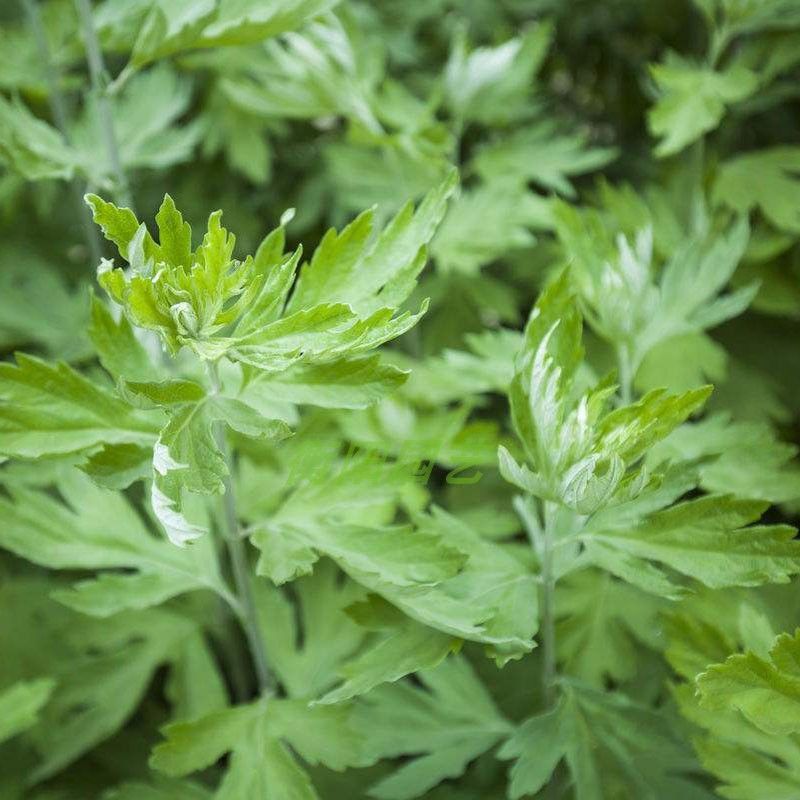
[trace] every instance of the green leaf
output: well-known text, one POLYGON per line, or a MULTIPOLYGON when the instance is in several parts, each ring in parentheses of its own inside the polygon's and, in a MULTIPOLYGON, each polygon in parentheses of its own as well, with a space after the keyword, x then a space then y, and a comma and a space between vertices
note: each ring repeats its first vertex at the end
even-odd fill
POLYGON ((217 396, 209 399, 209 409, 214 418, 223 422, 231 429, 245 436, 250 437, 278 441, 293 435, 290 428, 284 421, 267 418, 251 406, 240 400, 223 396, 217 396))
MULTIPOLYGON (((129 259, 130 245, 139 231, 140 225, 133 211, 127 208, 120 208, 110 202, 104 200, 96 194, 89 193, 83 198, 92 212, 95 223, 99 225, 105 238, 116 246, 123 258, 129 259)), ((144 248, 148 251, 154 250, 156 246, 148 232, 144 231, 144 248)))
POLYGON ((75 150, 68 146, 60 133, 46 122, 35 117, 21 101, 10 102, 0 96, 0 159, 9 167, 31 181, 47 179, 69 179, 74 173, 79 157, 75 150))
POLYGON ((310 571, 320 554, 330 556, 348 574, 361 576, 367 574, 396 586, 413 586, 435 583, 456 573, 466 560, 458 549, 442 546, 439 537, 408 527, 365 526, 361 521, 363 511, 374 505, 393 501, 411 478, 404 464, 375 464, 371 459, 354 459, 324 480, 302 485, 292 493, 272 515, 268 522, 258 523, 252 537, 253 544, 262 552, 256 570, 279 584, 310 571))
POLYGON ((247 74, 221 80, 220 89, 230 101, 243 111, 269 119, 281 118, 313 120, 317 118, 342 116, 377 134, 383 131, 373 112, 374 59, 368 45, 358 39, 356 29, 342 24, 336 16, 328 15, 308 24, 301 32, 266 43, 261 58, 251 60, 247 65, 247 74), (314 58, 308 58, 313 50, 314 58))
POLYGON ((800 203, 797 199, 798 193, 798 176, 800 172, 800 147, 783 146, 742 154, 721 163, 713 189, 714 201, 742 213, 758 208, 770 223, 779 229, 794 233, 800 232, 800 203))
POLYGON ((643 358, 635 377, 634 385, 636 389, 643 393, 663 386, 672 392, 683 392, 703 384, 722 384, 728 376, 728 356, 726 350, 711 337, 703 333, 688 333, 673 337, 653 346, 643 358))
POLYGON ((227 753, 231 753, 230 764, 215 797, 224 798, 258 796, 258 792, 269 786, 270 794, 279 800, 317 797, 307 775, 289 752, 286 743, 309 765, 321 763, 335 771, 350 766, 363 766, 371 762, 363 740, 350 721, 351 711, 347 706, 309 708, 304 701, 269 698, 244 706, 229 708, 192 721, 173 724, 164 729, 166 740, 154 748, 150 763, 154 768, 170 776, 180 776, 211 766, 227 753))
POLYGON ((506 451, 500 450, 501 474, 513 483, 545 500, 556 501, 582 514, 591 514, 606 505, 624 501, 644 488, 647 478, 639 462, 648 450, 704 404, 711 387, 672 396, 661 390, 650 392, 638 402, 606 412, 606 408, 616 387, 607 378, 579 397, 574 385, 577 369, 582 357, 581 317, 565 271, 543 291, 530 315, 509 396, 514 427, 533 469, 517 464, 506 451))
POLYGON ((720 14, 727 33, 731 36, 774 29, 791 28, 800 24, 800 15, 797 8, 791 0, 765 0, 758 2, 735 0, 698 0, 697 4, 708 18, 711 24, 716 24, 716 15, 720 14))
POLYGON ((590 524, 584 535, 593 541, 598 541, 618 552, 662 564, 714 588, 729 586, 755 586, 764 583, 783 583, 800 570, 800 542, 795 541, 795 529, 785 525, 749 525, 759 519, 766 508, 766 503, 713 495, 683 502, 654 514, 632 527, 621 519, 619 525, 590 524))
MULTIPOLYGON (((680 614, 673 615, 669 622, 670 661, 689 682, 680 685, 673 690, 682 715, 703 732, 693 742, 703 767, 719 780, 718 793, 733 800, 748 800, 752 797, 768 796, 788 799, 794 796, 800 783, 800 750, 794 735, 768 733, 741 713, 735 701, 753 688, 773 667, 769 654, 775 635, 772 630, 763 630, 753 637, 754 627, 770 628, 769 621, 739 596, 726 596, 716 592, 700 597, 680 614), (753 683, 738 684, 724 676, 724 668, 731 667, 734 673, 741 667, 748 674, 748 656, 754 656, 763 662, 756 673, 749 673, 753 683), (747 653, 732 657, 728 654, 740 646, 748 648, 747 653), (700 690, 695 680, 700 672, 704 679, 704 688, 700 690), (708 693, 704 692, 706 674, 708 679, 708 693), (735 663, 725 663, 732 658, 738 659, 735 663), (709 663, 714 664, 707 673, 709 663)), ((780 700, 774 708, 780 713, 785 704, 780 700)), ((763 684, 766 693, 769 681, 768 677, 763 684)), ((761 708, 750 706, 759 715, 761 708)))
POLYGON ((627 583, 615 579, 612 575, 596 570, 582 570, 564 578, 557 584, 555 605, 557 617, 556 638, 560 664, 564 665, 564 672, 601 689, 609 678, 618 685, 636 676, 643 647, 654 648, 658 646, 658 614, 661 603, 627 583))
POLYGON ((102 795, 102 800, 211 800, 212 794, 198 783, 167 779, 157 779, 148 783, 134 782, 125 783, 108 791, 102 795))
POLYGON ((59 683, 52 699, 45 708, 41 723, 29 734, 42 759, 30 776, 32 781, 39 781, 50 777, 118 731, 133 715, 158 668, 171 660, 185 639, 198 636, 197 626, 186 619, 164 611, 151 609, 144 612, 130 612, 116 617, 114 626, 85 631, 90 637, 83 644, 84 652, 58 668, 53 675, 59 683))
POLYGON ((392 353, 392 360, 402 367, 411 369, 411 373, 402 393, 419 405, 436 407, 460 399, 465 396, 491 392, 506 392, 513 378, 515 357, 521 346, 521 336, 519 332, 502 328, 497 331, 488 331, 478 334, 468 334, 465 339, 468 350, 447 349, 441 355, 421 361, 411 360, 398 353, 392 353))
POLYGON ((179 551, 159 538, 154 537, 122 494, 101 489, 75 470, 70 470, 56 483, 63 501, 42 490, 12 485, 8 487, 10 499, 0 499, 0 507, 6 523, 0 531, 0 546, 39 565, 57 569, 103 570, 114 569, 136 570, 125 574, 102 572, 97 577, 78 582, 72 589, 58 591, 56 597, 67 605, 90 615, 106 617, 128 608, 146 608, 188 591, 210 589, 226 599, 232 599, 217 568, 213 549, 206 547, 194 548, 190 551, 179 551))
MULTIPOLYGON (((262 553, 258 567, 260 574, 268 575, 274 582, 283 582, 289 574, 285 565, 272 561, 274 539, 287 535, 313 552, 329 556, 349 573, 374 575, 377 580, 396 586, 412 586, 436 583, 458 571, 464 562, 464 556, 457 550, 442 546, 438 538, 410 527, 370 528, 338 523, 335 528, 329 524, 324 526, 317 520, 288 522, 279 514, 275 520, 253 534, 253 541, 262 553), (288 530, 285 535, 281 526, 287 526, 288 530)), ((295 568, 290 575, 303 574, 306 569, 295 568)))
POLYGON ((373 146, 346 141, 331 142, 324 151, 326 173, 330 182, 337 187, 336 201, 343 214, 356 213, 374 204, 382 214, 389 214, 400 208, 407 197, 419 198, 446 178, 452 170, 452 165, 446 154, 446 134, 439 133, 432 148, 428 137, 409 146, 408 136, 384 137, 373 146), (398 195, 397 186, 403 186, 403 196, 398 195))
POLYGON ((493 465, 500 435, 497 425, 491 421, 469 419, 471 409, 465 405, 445 410, 417 410, 410 404, 395 398, 389 398, 365 412, 340 415, 339 425, 349 441, 370 453, 379 453, 389 458, 397 458, 407 465, 410 474, 421 483, 427 481, 434 462, 443 466, 461 468, 473 465, 493 465))
POLYGON ((800 629, 793 635, 786 633, 777 636, 766 659, 751 651, 732 655, 723 663, 712 665, 697 677, 697 687, 702 702, 707 708, 720 710, 730 708, 738 709, 745 717, 767 733, 774 734, 793 734, 800 730, 800 629))
POLYGON ((145 349, 135 336, 127 319, 123 317, 116 321, 107 307, 96 295, 92 294, 91 305, 91 321, 89 329, 89 335, 103 367, 117 380, 123 379, 137 381, 147 381, 156 377, 157 371, 145 349))
POLYGON ((330 561, 324 560, 315 566, 313 575, 296 579, 292 584, 291 591, 297 602, 293 604, 286 592, 263 580, 257 581, 254 586, 262 631, 272 669, 291 698, 315 699, 332 687, 339 679, 340 667, 361 650, 369 631, 356 623, 348 611, 349 607, 364 596, 364 589, 346 579, 330 561))
POLYGON ((221 225, 221 211, 211 214, 203 244, 190 254, 190 232, 168 197, 159 213, 165 239, 157 245, 130 215, 88 196, 96 218, 132 267, 124 273, 105 260, 98 271, 99 282, 135 325, 157 331, 173 356, 185 345, 203 360, 217 361, 222 355, 265 371, 280 372, 298 363, 325 363, 367 353, 408 331, 426 311, 425 303, 418 314, 395 313, 411 292, 424 262, 424 243, 431 238, 455 183, 454 174, 421 203, 415 214, 412 205, 405 206, 371 246, 367 246, 368 227, 359 220, 369 220, 369 211, 340 234, 330 231, 297 281, 289 305, 285 306, 300 252, 282 257, 283 224, 266 238, 255 258, 233 259, 235 240, 221 225), (342 256, 337 249, 339 238, 352 242, 349 255, 342 256))
POLYGON ((158 2, 153 4, 138 34, 127 71, 140 68, 155 60, 188 50, 211 47, 250 44, 301 26, 307 20, 332 8, 338 0, 300 0, 296 2, 281 2, 267 9, 254 0, 223 0, 219 4, 208 0, 180 0, 178 4, 158 2))
MULTIPOLYGON (((181 546, 200 537, 207 530, 199 520, 189 520, 184 511, 185 494, 203 495, 224 493, 228 467, 214 426, 221 422, 245 436, 268 439, 282 439, 292 433, 284 421, 265 418, 260 412, 240 400, 215 393, 210 394, 199 384, 189 380, 173 379, 160 382, 124 382, 123 391, 138 404, 148 407, 163 408, 168 413, 168 421, 159 434, 152 451, 151 507, 173 544, 181 546)), ((103 471, 103 466, 91 463, 86 466, 91 471, 103 471)), ((123 466, 122 476, 128 467, 123 466)))
POLYGON ((716 128, 722 119, 727 107, 748 98, 758 87, 758 76, 742 66, 732 66, 720 71, 696 65, 670 52, 663 64, 651 65, 651 73, 661 96, 648 115, 648 122, 651 132, 662 139, 654 151, 661 157, 677 153, 706 133, 716 128))
POLYGON ((158 416, 135 409, 108 390, 91 381, 64 363, 52 365, 38 358, 18 353, 16 364, 0 363, 0 453, 17 457, 34 458, 75 452, 105 444, 151 444, 157 432, 158 416))
MULTIPOLYGON (((182 125, 177 122, 191 104, 191 86, 185 79, 166 65, 161 65, 131 79, 119 93, 106 97, 112 108, 112 122, 118 145, 120 163, 127 170, 150 169, 164 169, 189 160, 202 134, 202 128, 197 120, 182 125)), ((79 159, 78 167, 92 186, 113 186, 115 167, 105 145, 104 113, 101 104, 93 95, 89 95, 83 113, 70 130, 70 137, 79 159)))
POLYGON ((500 759, 515 760, 510 772, 509 798, 513 800, 537 793, 547 782, 562 759, 568 767, 577 800, 600 800, 617 796, 632 796, 656 800, 669 796, 688 796, 694 785, 680 775, 692 766, 692 760, 659 714, 636 704, 622 694, 596 691, 577 685, 567 685, 556 708, 523 722, 497 753, 500 759))
POLYGON ((416 519, 419 528, 440 536, 444 544, 459 549, 468 555, 469 559, 460 573, 447 581, 442 588, 452 596, 461 598, 477 607, 483 606, 495 611, 483 626, 489 639, 497 637, 498 642, 490 651, 500 667, 510 659, 519 657, 521 647, 529 649, 537 629, 538 611, 538 593, 537 580, 525 562, 516 555, 512 548, 487 541, 467 525, 439 508, 434 508, 432 514, 416 519))
POLYGON ((487 124, 501 124, 522 115, 527 109, 533 79, 545 58, 553 33, 553 26, 547 23, 541 23, 530 28, 521 36, 510 39, 495 47, 481 47, 469 52, 463 29, 457 33, 444 73, 445 102, 456 120, 472 120, 487 124))
POLYGON ((532 182, 545 191, 553 191, 568 197, 575 197, 575 191, 568 178, 593 171, 604 166, 616 157, 617 153, 614 148, 593 148, 588 145, 586 135, 562 133, 553 121, 544 121, 521 129, 509 136, 481 147, 472 161, 470 166, 486 181, 502 181, 507 183, 532 182))
POLYGON ((228 473, 227 465, 212 432, 212 420, 203 401, 178 405, 160 434, 153 451, 153 477, 150 500, 154 513, 164 528, 171 542, 180 547, 200 537, 206 531, 205 527, 187 519, 183 506, 185 492, 197 494, 222 494, 225 489, 224 480, 228 473))
POLYGON ((478 269, 511 251, 529 247, 537 241, 529 229, 547 227, 549 222, 549 205, 547 201, 519 186, 496 183, 482 185, 474 190, 463 190, 452 203, 432 244, 432 253, 440 270, 475 274, 478 269))
POLYGON ((36 255, 29 246, 14 245, 5 241, 3 249, 4 266, 0 274, 0 345, 7 353, 17 348, 40 348, 50 356, 73 362, 88 356, 86 291, 82 283, 76 289, 69 285, 63 272, 52 268, 52 263, 36 255))
POLYGON ((733 422, 727 413, 718 413, 701 421, 681 426, 650 452, 648 459, 654 464, 667 459, 674 461, 702 461, 699 468, 701 485, 707 491, 713 493, 729 492, 738 496, 778 503, 789 502, 800 496, 800 470, 795 460, 797 448, 793 445, 779 440, 773 430, 766 424, 754 422, 733 422))
POLYGON ((791 800, 800 789, 800 775, 796 768, 791 766, 792 761, 796 762, 798 753, 785 751, 789 748, 779 747, 779 753, 770 754, 707 737, 695 745, 703 767, 723 780, 723 784, 717 787, 718 794, 731 800, 749 800, 754 797, 770 797, 779 800, 791 800))
POLYGON ((748 220, 741 218, 726 231, 706 236, 697 235, 678 242, 656 280, 653 264, 654 248, 653 231, 650 227, 640 228, 631 242, 621 233, 613 244, 600 214, 596 211, 580 212, 559 201, 553 210, 559 236, 572 262, 572 269, 579 292, 588 307, 587 318, 595 331, 628 359, 632 378, 646 355, 656 347, 689 333, 699 333, 743 312, 753 299, 758 288, 757 284, 746 285, 726 294, 719 294, 726 288, 745 252, 749 236, 748 220))
POLYGON ((357 409, 366 408, 397 389, 405 383, 410 372, 381 362, 379 355, 339 359, 328 363, 306 365, 299 363, 281 372, 255 377, 245 388, 245 397, 312 405, 327 408, 342 408, 357 409))
POLYGON ((416 210, 411 203, 406 204, 383 230, 372 245, 368 245, 373 223, 374 211, 365 211, 339 234, 329 229, 310 262, 303 267, 287 310, 291 312, 309 308, 324 302, 346 303, 362 315, 370 314, 385 306, 398 307, 407 299, 425 262, 424 246, 429 242, 445 212, 446 204, 457 184, 457 173, 452 170, 447 179, 427 194, 416 210))
POLYGON ((10 687, 0 691, 0 743, 31 727, 36 723, 40 710, 48 701, 51 695, 55 684, 51 679, 45 678, 31 681, 19 682, 10 687))
POLYGON ((369 796, 383 800, 406 800, 421 796, 444 780, 461 776, 471 761, 489 750, 510 731, 510 725, 503 717, 465 659, 451 656, 433 669, 425 670, 417 674, 421 687, 404 682, 381 687, 365 697, 357 713, 357 721, 369 732, 368 745, 376 756, 384 758, 412 756, 405 764, 372 786, 368 792, 369 796))
POLYGON ((449 654, 459 648, 460 643, 452 637, 431 630, 405 617, 383 601, 373 595, 366 601, 355 605, 347 611, 361 624, 385 634, 365 650, 341 665, 337 673, 344 682, 323 696, 318 702, 322 704, 334 704, 365 694, 380 684, 394 682, 412 673, 436 667, 449 654))
POLYGON ((98 485, 107 489, 119 490, 128 488, 134 482, 146 479, 150 475, 152 459, 152 448, 129 444, 104 445, 98 450, 92 452, 79 466, 98 485))

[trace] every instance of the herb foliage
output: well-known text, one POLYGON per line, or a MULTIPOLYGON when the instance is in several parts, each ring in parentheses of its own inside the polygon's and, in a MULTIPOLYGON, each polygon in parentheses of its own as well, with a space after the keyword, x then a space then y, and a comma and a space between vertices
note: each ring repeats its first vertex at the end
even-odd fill
POLYGON ((0 606, 0 796, 12 800, 298 800, 369 797, 381 800, 762 798, 800 797, 800 543, 792 523, 800 505, 797 435, 800 197, 796 83, 800 69, 800 5, 797 0, 613 2, 256 0, 24 0, 0 11, 0 606))

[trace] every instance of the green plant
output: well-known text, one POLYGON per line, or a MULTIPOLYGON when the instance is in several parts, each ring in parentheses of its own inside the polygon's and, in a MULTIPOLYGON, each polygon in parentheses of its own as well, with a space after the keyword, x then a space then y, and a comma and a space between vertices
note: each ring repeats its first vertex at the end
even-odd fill
POLYGON ((23 1, 0 11, 0 648, 0 797, 12 800, 302 800, 371 797, 383 800, 785 798, 800 796, 800 675, 798 669, 800 467, 797 462, 798 174, 796 106, 800 21, 796 0, 594 3, 322 0, 23 1))

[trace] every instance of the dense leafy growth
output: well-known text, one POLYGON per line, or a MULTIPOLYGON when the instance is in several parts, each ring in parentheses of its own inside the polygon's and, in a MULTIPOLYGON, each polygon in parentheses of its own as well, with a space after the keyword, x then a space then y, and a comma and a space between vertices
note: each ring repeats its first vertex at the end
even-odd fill
POLYGON ((797 460, 800 185, 796 84, 800 73, 800 4, 795 0, 433 1, 364 0, 23 0, 0 8, 0 795, 3 800, 478 800, 502 798, 791 800, 800 796, 800 547, 792 522, 800 509, 800 465, 797 460))

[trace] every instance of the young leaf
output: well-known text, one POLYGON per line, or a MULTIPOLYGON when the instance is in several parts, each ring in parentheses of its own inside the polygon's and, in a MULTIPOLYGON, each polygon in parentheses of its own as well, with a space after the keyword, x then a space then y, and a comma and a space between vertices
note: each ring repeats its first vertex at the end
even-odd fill
POLYGON ((348 303, 360 316, 366 316, 386 307, 398 307, 407 299, 424 264, 424 246, 429 242, 444 214, 447 201, 456 188, 457 173, 452 170, 447 179, 427 194, 416 210, 411 203, 406 204, 379 235, 372 246, 368 245, 373 223, 373 211, 364 212, 340 233, 330 230, 323 239, 309 264, 304 266, 287 309, 289 313, 313 307, 322 302, 348 303))
POLYGON ((543 23, 529 29, 522 36, 510 39, 495 47, 480 47, 468 53, 466 37, 462 31, 457 34, 444 74, 445 101, 455 119, 466 121, 474 120, 488 124, 507 121, 521 114, 528 103, 532 79, 544 60, 554 31, 551 24, 543 23))
POLYGON ((721 296, 744 254, 749 235, 747 221, 743 217, 726 232, 713 237, 692 237, 676 246, 657 281, 653 273, 653 232, 651 228, 640 229, 632 243, 620 233, 613 245, 598 211, 580 212, 560 202, 554 211, 559 236, 571 260, 573 273, 581 296, 587 308, 587 319, 598 334, 625 355, 632 379, 646 355, 657 346, 684 334, 701 332, 743 312, 755 295, 758 284, 749 284, 721 296))
POLYGON ((509 395, 513 423, 533 470, 516 463, 507 451, 500 449, 501 473, 511 482, 543 499, 556 501, 582 514, 590 514, 605 505, 623 501, 644 488, 646 477, 639 462, 647 450, 703 405, 710 392, 710 387, 673 396, 658 390, 649 393, 638 402, 607 412, 606 407, 615 388, 609 380, 603 381, 577 399, 574 385, 576 371, 582 355, 580 314, 567 275, 563 274, 542 293, 530 316, 509 395))
POLYGON ((254 43, 301 26, 307 20, 332 8, 339 0, 300 0, 296 2, 281 2, 267 9, 253 0, 238 2, 231 0, 215 3, 210 0, 192 1, 181 0, 178 6, 164 6, 160 1, 153 4, 137 36, 127 71, 140 68, 155 60, 193 49, 254 43))
MULTIPOLYGON (((132 266, 128 275, 103 262, 99 271, 99 281, 135 325, 157 331, 173 355, 186 345, 202 359, 216 361, 223 355, 265 371, 280 372, 298 363, 327 362, 369 352, 411 328, 425 311, 395 313, 411 292, 424 262, 424 245, 433 233, 455 184, 453 176, 427 196, 415 213, 409 204, 394 219, 371 247, 367 245, 369 211, 341 233, 329 232, 296 283, 291 299, 285 306, 300 251, 287 257, 269 247, 242 261, 232 258, 236 239, 220 226, 221 211, 211 215, 203 244, 189 254, 190 232, 167 195, 159 213, 164 228, 159 245, 124 211, 111 206, 93 195, 86 196, 97 221, 132 266), (339 254, 339 238, 352 243, 347 255, 339 254), (174 235, 181 236, 181 245, 171 246, 174 235)), ((282 226, 267 239, 282 243, 282 226)))

